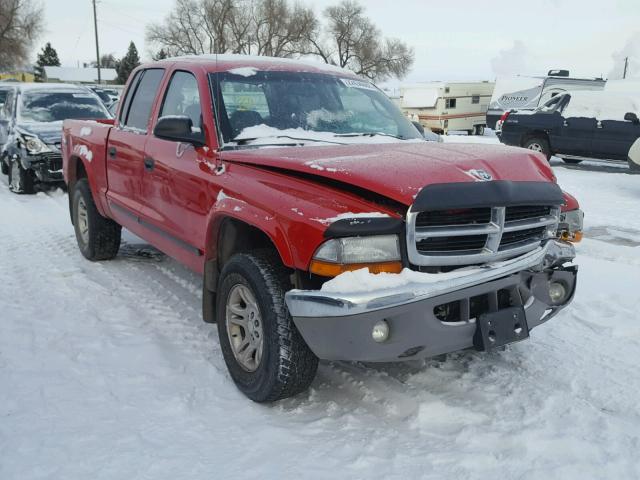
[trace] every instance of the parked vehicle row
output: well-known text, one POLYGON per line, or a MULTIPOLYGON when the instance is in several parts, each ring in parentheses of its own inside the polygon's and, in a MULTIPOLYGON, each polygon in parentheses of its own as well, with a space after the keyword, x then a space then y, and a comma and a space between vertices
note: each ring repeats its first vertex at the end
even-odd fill
POLYGON ((498 123, 498 135, 501 141, 508 145, 520 146, 543 153, 547 158, 559 154, 566 163, 579 163, 582 157, 618 160, 629 160, 629 166, 634 169, 635 163, 630 160, 629 153, 632 145, 640 136, 640 99, 619 93, 611 93, 604 91, 580 91, 558 94, 534 111, 522 111, 504 112, 498 123))
POLYGON ((318 360, 406 361, 469 348, 488 350, 528 338, 530 330, 549 320, 573 299, 577 274, 572 243, 581 237, 582 215, 576 200, 560 189, 543 155, 518 148, 428 142, 380 90, 346 71, 299 61, 219 55, 162 60, 137 68, 130 77, 114 120, 64 120, 62 150, 71 217, 80 251, 90 261, 111 259, 119 252, 122 226, 203 275, 203 320, 217 323, 221 349, 232 380, 250 398, 259 402, 273 401, 306 390, 315 376, 318 360))
POLYGON ((112 117, 101 100, 95 93, 85 87, 66 84, 51 84, 39 83, 31 84, 17 83, 7 87, 0 87, 4 100, 0 113, 0 162, 2 173, 9 175, 9 188, 16 193, 33 193, 38 183, 63 185, 61 145, 62 129, 62 121, 69 118, 84 119, 107 119, 112 117))

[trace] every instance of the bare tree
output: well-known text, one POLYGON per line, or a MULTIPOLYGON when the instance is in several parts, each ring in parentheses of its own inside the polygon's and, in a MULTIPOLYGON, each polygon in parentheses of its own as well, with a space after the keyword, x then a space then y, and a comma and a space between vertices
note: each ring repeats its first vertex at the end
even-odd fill
POLYGON ((238 53, 290 57, 308 50, 308 41, 318 23, 312 9, 296 4, 291 5, 287 0, 176 0, 176 5, 163 23, 150 25, 147 29, 147 40, 160 46, 171 55, 214 53, 238 53))
POLYGON ((43 24, 43 14, 42 7, 31 0, 0 0, 0 67, 9 68, 18 66, 27 62, 31 46, 42 30, 43 24))
POLYGON ((322 42, 312 38, 310 42, 313 46, 313 50, 309 52, 320 56, 325 62, 334 64, 351 70, 355 73, 374 80, 380 81, 393 77, 401 78, 407 74, 414 61, 414 50, 398 39, 390 38, 383 38, 380 31, 364 13, 364 7, 354 0, 343 0, 340 4, 327 8, 324 13, 327 23, 327 38, 322 42))

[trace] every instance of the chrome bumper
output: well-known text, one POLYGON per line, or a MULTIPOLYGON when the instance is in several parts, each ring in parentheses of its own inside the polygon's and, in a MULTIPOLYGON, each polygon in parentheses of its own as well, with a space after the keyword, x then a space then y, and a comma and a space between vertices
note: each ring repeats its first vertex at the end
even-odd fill
POLYGON ((485 283, 525 270, 545 268, 575 259, 574 247, 569 243, 551 240, 544 245, 533 251, 519 257, 505 261, 484 265, 468 270, 464 274, 457 272, 438 274, 425 274, 425 282, 414 282, 401 287, 367 292, 357 292, 331 293, 318 290, 292 290, 286 293, 285 299, 292 317, 335 317, 360 314, 408 304, 431 298, 485 283))
POLYGON ((474 298, 490 297, 488 314, 499 311, 498 292, 516 292, 514 307, 522 308, 529 331, 547 321, 570 302, 575 291, 577 266, 562 266, 574 258, 574 248, 569 244, 549 240, 545 245, 518 258, 461 271, 441 274, 425 275, 425 282, 414 282, 398 288, 361 292, 332 293, 321 291, 294 290, 287 293, 285 298, 296 327, 312 351, 321 359, 378 362, 390 362, 427 357, 475 347, 474 337, 477 331, 476 318, 469 311, 474 298), (460 320, 445 321, 436 316, 436 310, 453 303, 467 307, 461 307, 460 320), (388 339, 379 344, 372 339, 372 328, 380 321, 386 322, 390 331, 388 339), (561 302, 553 302, 549 295, 549 285, 553 282, 562 282, 567 288, 567 294, 561 302))

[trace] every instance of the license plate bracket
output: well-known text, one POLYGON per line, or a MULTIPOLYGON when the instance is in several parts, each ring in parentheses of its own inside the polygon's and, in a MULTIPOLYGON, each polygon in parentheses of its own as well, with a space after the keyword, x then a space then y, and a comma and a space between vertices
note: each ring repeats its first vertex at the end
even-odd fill
POLYGON ((476 320, 476 330, 473 341, 476 349, 482 351, 488 351, 501 346, 523 340, 529 337, 529 330, 527 325, 525 312, 523 307, 510 307, 493 312, 481 314, 476 320))

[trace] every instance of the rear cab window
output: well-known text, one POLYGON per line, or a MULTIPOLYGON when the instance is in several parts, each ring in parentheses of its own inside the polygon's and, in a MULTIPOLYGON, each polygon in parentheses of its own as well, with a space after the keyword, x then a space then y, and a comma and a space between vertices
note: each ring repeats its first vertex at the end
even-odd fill
POLYGON ((146 133, 154 102, 164 74, 164 69, 152 68, 137 73, 132 81, 121 112, 119 122, 120 126, 132 130, 146 133))

